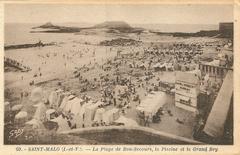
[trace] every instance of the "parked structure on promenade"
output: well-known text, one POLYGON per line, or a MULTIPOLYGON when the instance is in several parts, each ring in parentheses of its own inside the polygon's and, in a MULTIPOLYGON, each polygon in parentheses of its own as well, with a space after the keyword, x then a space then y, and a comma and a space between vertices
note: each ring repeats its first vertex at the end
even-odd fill
POLYGON ((175 96, 175 105, 178 107, 191 111, 196 112, 197 110, 197 98, 200 91, 200 85, 199 78, 198 74, 191 72, 177 72, 176 79, 175 87, 176 91, 175 96))

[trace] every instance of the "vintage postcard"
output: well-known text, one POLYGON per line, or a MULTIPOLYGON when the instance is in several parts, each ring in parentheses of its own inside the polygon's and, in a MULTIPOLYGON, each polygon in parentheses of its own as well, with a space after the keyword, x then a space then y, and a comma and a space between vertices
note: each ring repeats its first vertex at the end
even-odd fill
POLYGON ((65 153, 92 154, 119 153, 164 154, 168 153, 177 154, 213 153, 218 154, 239 154, 239 93, 238 70, 239 62, 236 58, 239 51, 239 13, 240 1, 214 1, 210 2, 186 1, 155 1, 145 2, 127 1, 123 2, 111 1, 80 1, 35 1, 6 1, 1 3, 1 28, 2 90, 3 95, 1 99, 2 111, 1 152, 15 154, 53 153, 58 154, 65 153))

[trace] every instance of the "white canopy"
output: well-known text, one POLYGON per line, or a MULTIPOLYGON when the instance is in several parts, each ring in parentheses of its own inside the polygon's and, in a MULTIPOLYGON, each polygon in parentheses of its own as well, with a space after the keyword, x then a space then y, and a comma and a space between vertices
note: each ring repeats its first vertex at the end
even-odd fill
POLYGON ((83 100, 77 97, 74 98, 72 100, 68 100, 68 101, 65 105, 63 109, 64 111, 73 113, 74 115, 78 115, 76 114, 80 113, 81 106, 80 102, 83 100))
POLYGON ((85 113, 85 108, 93 103, 86 103, 82 105, 80 109, 78 114, 73 116, 74 121, 76 124, 77 128, 81 128, 83 126, 84 122, 84 115, 86 118, 85 113))
POLYGON ((145 67, 145 64, 143 63, 138 66, 140 67, 145 67))
POLYGON ((119 109, 115 108, 112 109, 107 111, 103 114, 103 122, 106 122, 104 123, 109 124, 115 120, 119 117, 119 109))
POLYGON ((60 116, 51 120, 52 121, 58 123, 58 128, 57 132, 65 131, 70 130, 70 128, 67 122, 68 121, 61 116, 63 115, 60 115, 60 116))
POLYGON ((159 91, 161 92, 154 92, 153 94, 149 94, 146 99, 142 101, 142 102, 139 106, 138 105, 136 109, 140 111, 144 111, 146 115, 147 114, 153 116, 157 112, 159 108, 163 106, 166 102, 167 96, 166 98, 166 94, 167 93, 159 91))
POLYGON ((161 68, 166 67, 166 63, 164 63, 159 66, 161 68))
POLYGON ((153 68, 156 68, 161 66, 161 64, 159 63, 155 63, 157 64, 153 65, 153 68))
POLYGON ((176 91, 176 89, 171 89, 170 91, 171 93, 175 93, 176 91))
POLYGON ((94 118, 94 122, 101 122, 103 115, 103 114, 105 111, 105 109, 103 108, 99 108, 98 110, 97 108, 94 118))
POLYGON ((92 122, 94 118, 95 113, 99 106, 102 105, 103 102, 98 102, 94 104, 90 104, 90 105, 85 107, 85 123, 86 127, 88 127, 92 125, 92 122))
POLYGON ((118 123, 122 123, 126 126, 132 127, 130 126, 134 127, 138 126, 137 122, 134 120, 127 118, 123 116, 121 116, 115 121, 114 122, 118 123))
POLYGON ((68 96, 65 96, 63 99, 62 104, 61 102, 60 108, 64 110, 64 109, 68 102, 68 96))

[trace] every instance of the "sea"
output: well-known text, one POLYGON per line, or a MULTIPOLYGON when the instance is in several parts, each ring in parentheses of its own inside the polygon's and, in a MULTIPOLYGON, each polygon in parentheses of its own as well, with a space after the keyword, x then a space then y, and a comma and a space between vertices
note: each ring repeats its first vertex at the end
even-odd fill
POLYGON ((202 30, 217 30, 219 29, 219 25, 211 24, 136 24, 135 27, 140 27, 151 30, 162 32, 180 32, 191 33, 198 32, 202 30))
MULTIPOLYGON (((27 23, 5 23, 4 28, 4 45, 10 45, 28 43, 35 43, 39 41, 40 40, 44 42, 59 42, 64 38, 66 39, 75 35, 71 33, 48 33, 46 36, 46 33, 30 33, 31 30, 32 32, 32 28, 41 25, 45 23, 33 23, 35 24, 27 23)), ((162 32, 197 32, 203 30, 218 30, 218 25, 214 25, 192 24, 133 24, 130 26, 135 27, 139 27, 151 30, 162 32)), ((89 23, 53 23, 56 25, 64 26, 85 27, 92 26, 95 24, 89 23)))

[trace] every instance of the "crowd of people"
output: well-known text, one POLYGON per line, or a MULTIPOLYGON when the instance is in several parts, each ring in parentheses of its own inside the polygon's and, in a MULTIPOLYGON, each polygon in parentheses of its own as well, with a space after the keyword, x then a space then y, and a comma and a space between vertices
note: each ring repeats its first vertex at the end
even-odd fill
POLYGON ((14 67, 20 70, 20 71, 27 72, 31 70, 31 68, 22 64, 22 62, 17 62, 19 61, 10 58, 4 57, 4 62, 5 66, 4 64, 5 68, 7 66, 14 67))
MULTIPOLYGON (((89 99, 86 94, 94 92, 96 100, 103 102, 105 106, 111 106, 117 108, 119 108, 123 115, 127 113, 128 110, 137 105, 141 104, 141 102, 147 95, 153 91, 165 91, 168 95, 173 95, 172 91, 174 88, 174 83, 162 82, 160 76, 164 76, 164 72, 172 72, 175 70, 182 70, 175 66, 188 65, 192 64, 197 65, 201 60, 201 56, 203 53, 204 48, 208 44, 194 43, 189 44, 185 43, 171 43, 173 44, 161 45, 163 44, 158 45, 152 44, 141 49, 130 46, 121 49, 112 47, 107 52, 116 52, 115 58, 110 58, 102 63, 96 61, 96 50, 94 49, 85 48, 82 50, 71 51, 62 55, 56 52, 38 56, 42 59, 42 64, 46 64, 47 60, 45 59, 51 59, 55 57, 61 57, 63 60, 64 66, 67 67, 69 63, 74 63, 74 58, 81 58, 85 55, 90 55, 93 59, 87 64, 82 65, 82 67, 76 66, 72 78, 77 79, 76 85, 78 85, 79 92, 75 93, 76 96, 80 96, 87 103, 89 99), (154 69, 154 65, 158 63, 163 64, 172 64, 173 69, 167 70, 161 70, 159 71, 154 69)), ((143 112, 138 115, 139 124, 143 126, 150 126, 150 123, 157 123, 161 121, 162 109, 159 109, 156 115, 150 121, 150 117, 143 112)), ((48 100, 47 100, 37 108, 36 116, 33 116, 42 122, 46 122, 46 112, 50 105, 48 100)), ((67 122, 68 129, 73 129, 77 127, 71 114, 72 113, 64 113, 60 111, 57 111, 55 117, 61 116, 64 121, 67 122)), ((42 69, 39 65, 37 72, 32 76, 36 77, 42 77, 42 69)), ((91 125, 94 127, 108 125, 102 121, 100 122, 95 122, 91 125)), ((6 58, 6 61, 10 62, 16 65, 23 66, 19 62, 6 58)), ((67 90, 64 83, 57 86, 65 91, 67 90)), ((57 125, 50 126, 45 124, 46 128, 55 128, 57 125)), ((197 68, 188 67, 188 70, 193 70, 197 68)), ((30 85, 34 85, 34 80, 30 81, 30 85)), ((171 111, 168 111, 169 116, 172 116, 171 111)), ((181 122, 178 118, 178 122, 181 123, 181 122)), ((21 96, 25 96, 22 93, 21 96)))

